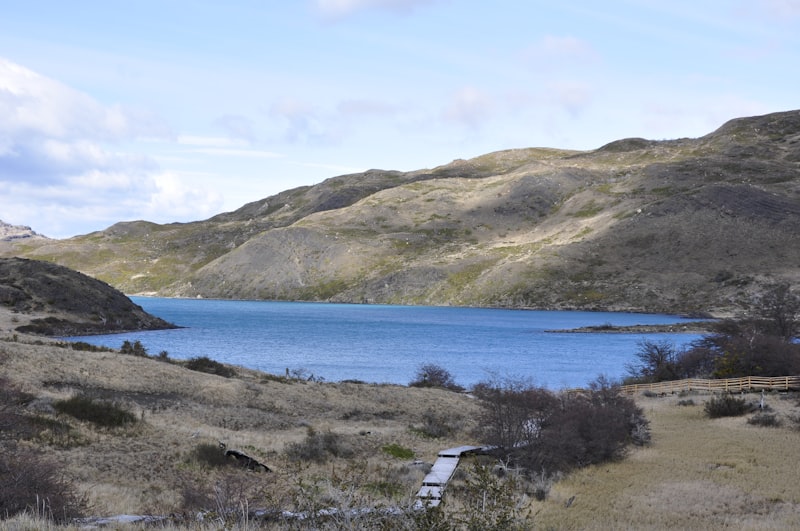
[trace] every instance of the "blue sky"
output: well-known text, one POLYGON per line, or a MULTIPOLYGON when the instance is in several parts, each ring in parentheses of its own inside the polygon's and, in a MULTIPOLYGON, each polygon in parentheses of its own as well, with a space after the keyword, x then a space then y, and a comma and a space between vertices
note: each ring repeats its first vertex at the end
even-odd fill
POLYGON ((656 139, 702 136, 732 118, 800 108, 800 0, 629 0, 549 2, 498 0, 260 0, 14 1, 0 0, 0 219, 60 238, 102 229, 118 221, 144 219, 160 223, 200 220, 293 187, 371 168, 410 170, 432 167, 502 149, 538 146, 591 150, 615 139, 635 136, 656 139))

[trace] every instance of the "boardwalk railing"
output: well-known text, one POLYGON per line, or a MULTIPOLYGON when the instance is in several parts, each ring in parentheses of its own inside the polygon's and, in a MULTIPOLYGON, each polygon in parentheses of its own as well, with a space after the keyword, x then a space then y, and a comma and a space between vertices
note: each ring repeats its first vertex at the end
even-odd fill
POLYGON ((800 390, 800 376, 762 377, 749 376, 740 378, 720 379, 690 379, 643 384, 624 385, 620 387, 622 393, 631 394, 647 391, 658 393, 672 393, 682 391, 733 392, 738 391, 771 390, 800 390))

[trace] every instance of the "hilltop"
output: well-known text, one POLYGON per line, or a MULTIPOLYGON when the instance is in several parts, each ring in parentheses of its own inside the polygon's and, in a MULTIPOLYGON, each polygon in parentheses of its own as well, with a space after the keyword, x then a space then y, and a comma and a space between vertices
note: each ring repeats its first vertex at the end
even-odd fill
POLYGON ((203 221, 162 225, 143 221, 118 223, 105 230, 64 240, 0 241, 0 255, 38 258, 62 264, 108 282, 125 293, 191 297, 545 308, 571 308, 724 315, 741 312, 765 284, 777 281, 800 285, 800 110, 732 120, 702 138, 669 140, 623 139, 587 152, 543 148, 513 149, 412 172, 374 170, 331 178, 316 185, 291 189, 203 221))
POLYGON ((0 323, 6 328, 22 332, 49 335, 83 335, 138 330, 173 328, 172 324, 149 314, 119 291, 103 282, 59 265, 41 261, 16 258, 0 258, 0 323))

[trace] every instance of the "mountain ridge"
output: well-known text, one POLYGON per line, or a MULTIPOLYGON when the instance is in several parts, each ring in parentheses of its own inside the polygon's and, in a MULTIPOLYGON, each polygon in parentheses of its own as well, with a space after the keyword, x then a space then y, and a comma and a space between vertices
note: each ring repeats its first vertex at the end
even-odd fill
POLYGON ((318 184, 291 189, 202 221, 161 225, 143 221, 118 223, 103 231, 60 241, 3 242, 0 253, 50 260, 95 276, 129 293, 165 296, 541 308, 621 310, 693 314, 745 312, 749 300, 770 282, 800 282, 800 110, 732 120, 700 138, 667 140, 621 139, 589 151, 531 148, 506 150, 411 172, 378 170, 333 177, 318 184))

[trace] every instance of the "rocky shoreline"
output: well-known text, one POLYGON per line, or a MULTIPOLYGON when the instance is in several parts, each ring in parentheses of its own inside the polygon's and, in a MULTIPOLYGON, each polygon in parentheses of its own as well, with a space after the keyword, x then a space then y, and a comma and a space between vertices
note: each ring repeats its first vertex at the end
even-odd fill
POLYGON ((641 325, 619 326, 608 324, 597 325, 568 329, 556 329, 546 330, 547 333, 637 333, 645 334, 654 333, 710 333, 713 327, 714 321, 697 321, 695 322, 670 324, 656 325, 641 325))

